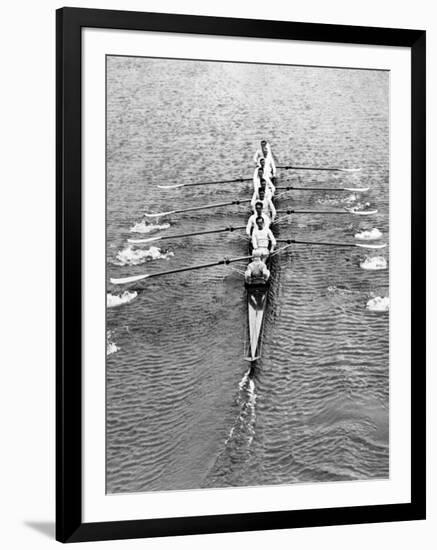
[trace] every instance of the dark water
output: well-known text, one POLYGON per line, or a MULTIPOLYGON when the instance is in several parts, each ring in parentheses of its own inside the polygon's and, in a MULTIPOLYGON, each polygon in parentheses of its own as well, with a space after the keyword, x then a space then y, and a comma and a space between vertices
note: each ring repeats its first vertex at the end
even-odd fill
MULTIPOLYGON (((278 258, 267 311, 261 359, 250 373, 243 355, 246 336, 246 304, 240 264, 166 276, 137 284, 142 290, 131 302, 107 309, 108 352, 107 359, 107 489, 109 493, 228 486, 388 478, 389 314, 365 308, 371 297, 388 297, 388 270, 362 270, 360 263, 373 256, 388 258, 388 252, 298 245, 278 258)), ((227 233, 140 245, 128 245, 127 239, 241 225, 248 217, 247 206, 236 206, 147 220, 162 227, 146 234, 130 232, 146 213, 249 197, 250 185, 203 186, 167 191, 156 188, 157 184, 249 177, 253 174, 252 156, 261 137, 268 138, 280 163, 305 165, 362 167, 362 171, 352 175, 330 172, 280 172, 280 183, 369 186, 371 191, 361 196, 350 193, 293 192, 278 198, 278 207, 327 208, 362 206, 379 209, 374 217, 302 215, 281 217, 280 236, 317 240, 351 240, 357 232, 378 228, 388 243, 388 73, 384 72, 110 57, 107 75, 107 278, 166 270, 246 254, 248 245, 241 233, 227 233)), ((108 282, 108 293, 118 294, 122 291, 108 282)))

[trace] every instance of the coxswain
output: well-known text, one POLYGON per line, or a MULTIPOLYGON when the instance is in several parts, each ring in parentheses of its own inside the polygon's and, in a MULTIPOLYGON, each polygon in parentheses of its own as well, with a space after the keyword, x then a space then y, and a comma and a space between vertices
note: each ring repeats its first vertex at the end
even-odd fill
POLYGON ((244 275, 246 283, 255 283, 260 281, 267 282, 270 277, 270 272, 265 263, 261 257, 262 253, 258 250, 254 250, 252 256, 252 260, 247 267, 244 275))
POLYGON ((258 200, 255 204, 255 212, 249 217, 248 222, 246 228, 246 232, 249 237, 251 237, 253 230, 256 225, 256 220, 259 216, 263 218, 265 227, 270 227, 271 221, 268 215, 263 212, 263 203, 258 200))
POLYGON ((266 259, 273 250, 276 245, 276 240, 271 230, 264 226, 264 221, 262 217, 258 217, 256 220, 256 226, 252 233, 252 240, 253 250, 261 250, 261 259, 266 259))
POLYGON ((263 206, 262 207, 263 212, 268 215, 272 222, 274 221, 276 214, 276 210, 271 198, 271 194, 266 189, 261 186, 256 194, 256 191, 252 198, 251 202, 251 206, 254 212, 255 210, 255 206, 257 201, 261 202, 263 206))

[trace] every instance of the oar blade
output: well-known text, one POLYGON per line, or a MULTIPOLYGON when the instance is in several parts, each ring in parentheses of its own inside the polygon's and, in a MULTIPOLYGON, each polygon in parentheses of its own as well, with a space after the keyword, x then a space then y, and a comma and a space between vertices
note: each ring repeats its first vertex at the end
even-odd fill
POLYGON ((351 214, 363 216, 376 214, 379 211, 376 209, 372 209, 374 210, 361 211, 351 210, 347 211, 351 213, 351 214))
POLYGON ((152 213, 144 213, 145 218, 146 217, 153 218, 170 215, 175 213, 175 211, 166 211, 168 212, 152 213))
POLYGON ((110 278, 110 282, 113 284, 126 284, 142 280, 149 277, 149 274, 143 274, 141 275, 131 276, 127 277, 117 278, 110 278))
POLYGON ((173 185, 164 185, 166 186, 161 185, 157 185, 158 188, 163 189, 173 189, 180 188, 185 186, 185 184, 175 184, 173 185))
POLYGON ((369 187, 361 188, 349 188, 347 187, 343 189, 348 192, 363 193, 369 191, 369 187))
POLYGON ((161 239, 161 237, 149 237, 151 238, 139 239, 131 239, 133 238, 127 239, 127 242, 134 244, 139 244, 157 241, 161 239))
POLYGON ((356 247, 368 249, 382 249, 387 247, 387 243, 375 244, 355 243, 354 243, 356 247))

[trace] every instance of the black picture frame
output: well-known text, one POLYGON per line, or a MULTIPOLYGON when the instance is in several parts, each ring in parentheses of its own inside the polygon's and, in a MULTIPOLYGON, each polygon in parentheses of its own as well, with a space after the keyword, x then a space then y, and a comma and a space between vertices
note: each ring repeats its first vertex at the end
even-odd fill
POLYGON ((425 65, 426 31, 226 18, 72 8, 61 8, 56 13, 57 115, 57 299, 56 320, 57 324, 56 437, 56 539, 62 542, 70 542, 197 534, 349 524, 385 522, 424 519, 426 514, 425 393, 425 121, 425 65), (95 28, 198 34, 403 47, 411 50, 412 226, 412 275, 411 426, 411 503, 395 504, 191 517, 86 523, 82 522, 82 372, 82 296, 81 275, 82 271, 81 158, 81 79, 82 60, 81 31, 84 27, 95 28))

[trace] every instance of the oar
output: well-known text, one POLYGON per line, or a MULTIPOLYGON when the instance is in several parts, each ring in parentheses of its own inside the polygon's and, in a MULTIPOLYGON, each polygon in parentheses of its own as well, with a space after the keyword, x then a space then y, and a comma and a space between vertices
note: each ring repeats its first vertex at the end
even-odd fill
POLYGON ((339 242, 315 241, 307 241, 291 239, 282 239, 278 238, 276 242, 283 242, 289 244, 298 244, 319 245, 323 245, 345 247, 356 247, 370 249, 381 249, 386 247, 387 245, 386 243, 380 244, 367 244, 361 243, 339 242))
POLYGON ((278 166, 277 168, 287 169, 300 170, 305 170, 328 171, 336 171, 352 173, 353 172, 357 172, 361 170, 361 168, 350 168, 328 167, 319 167, 303 166, 299 166, 288 165, 284 166, 278 166))
POLYGON ((252 199, 248 199, 236 200, 228 202, 221 203, 217 203, 182 209, 163 212, 157 213, 145 213, 144 215, 147 217, 157 217, 181 213, 206 209, 222 207, 222 206, 237 205, 250 202, 252 199))
POLYGON ((365 211, 345 210, 293 210, 279 210, 276 212, 290 215, 291 214, 344 214, 359 215, 363 216, 368 215, 372 215, 378 212, 376 209, 372 210, 365 211))
POLYGON ((210 263, 202 264, 165 271, 149 274, 136 275, 128 277, 118 278, 111 278, 110 281, 113 284, 126 284, 139 281, 148 278, 157 277, 170 274, 177 273, 222 265, 227 265, 233 262, 236 262, 251 259, 251 256, 241 256, 243 257, 229 258, 224 258, 220 260, 210 263))
POLYGON ((178 184, 170 185, 162 186, 164 185, 159 185, 156 187, 163 189, 172 189, 186 187, 190 186, 209 185, 222 184, 233 183, 237 183, 251 181, 253 178, 235 178, 237 179, 225 180, 214 181, 204 182, 195 182, 178 184))
POLYGON ((227 231, 231 232, 243 229, 247 226, 236 226, 235 227, 229 226, 225 228, 210 230, 187 233, 176 234, 174 235, 158 236, 142 239, 128 239, 128 242, 136 244, 152 242, 162 240, 170 240, 187 237, 200 235, 204 235, 223 232, 227 231))
POLYGON ((369 191, 369 187, 361 188, 337 187, 309 187, 289 186, 285 187, 279 186, 275 188, 277 189, 287 191, 295 190, 302 191, 339 191, 354 192, 361 193, 369 191))

